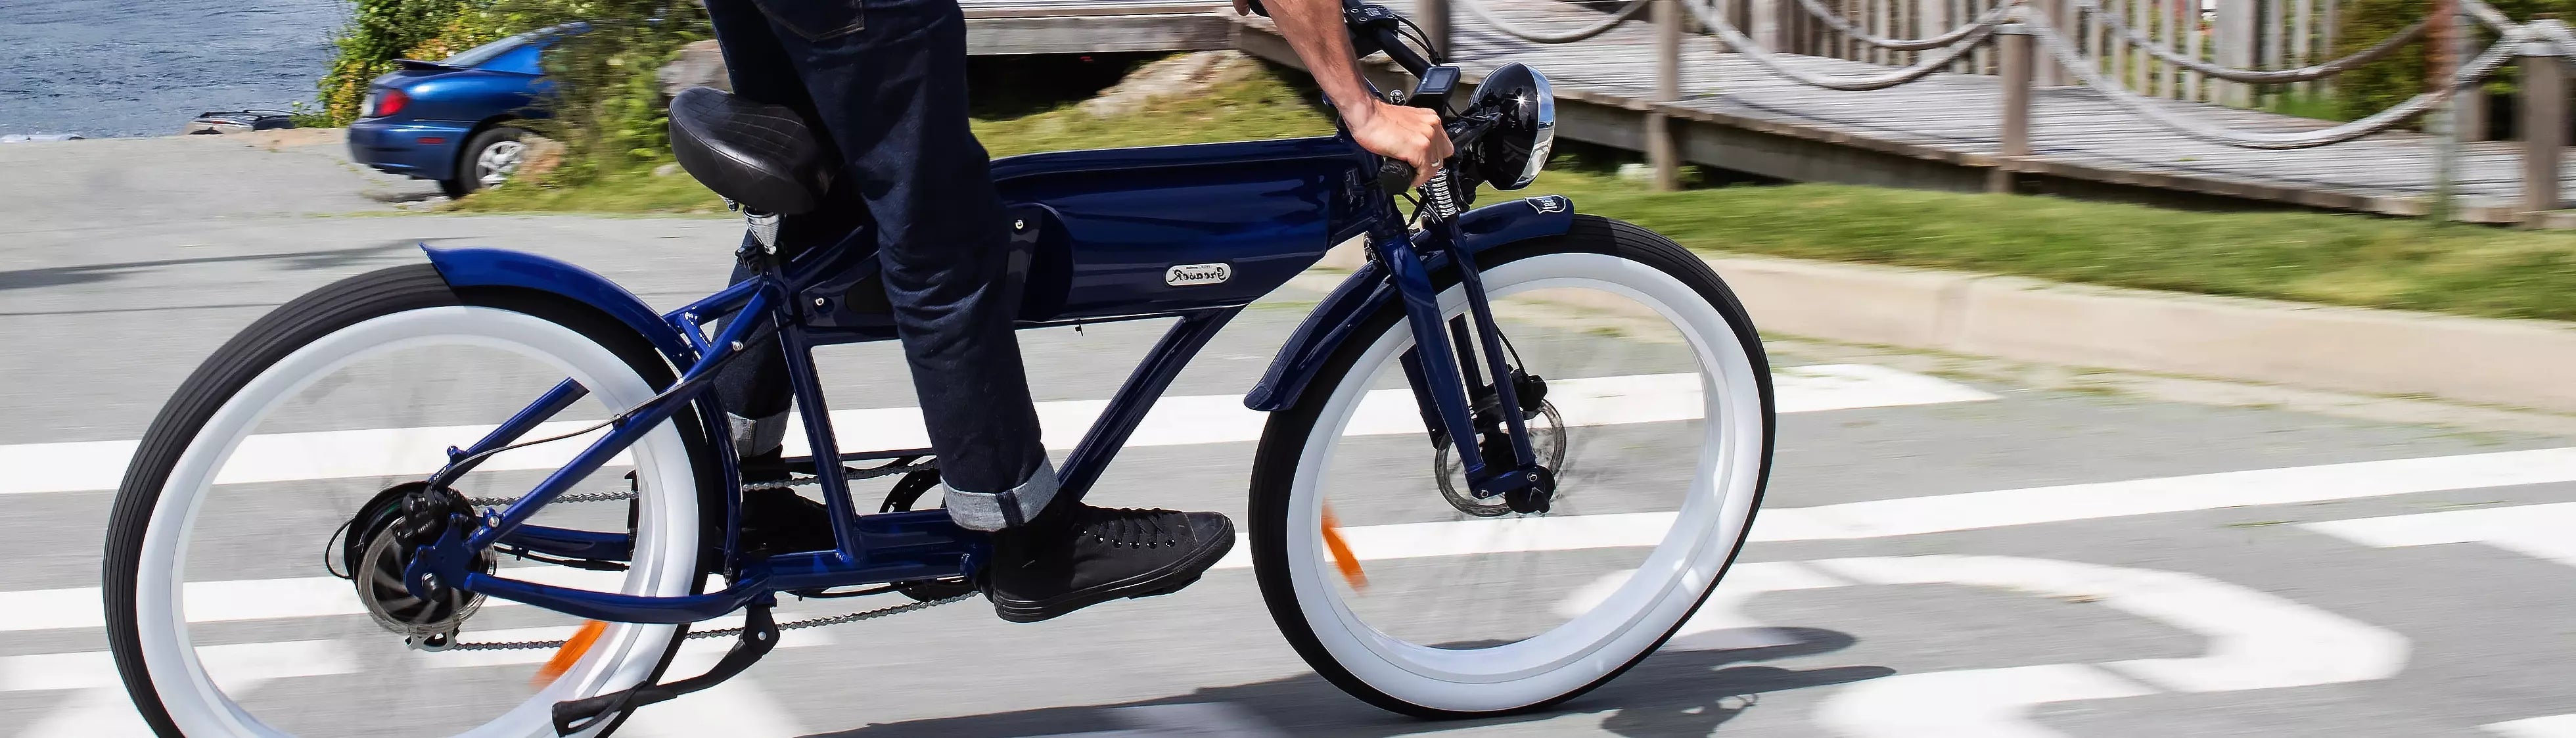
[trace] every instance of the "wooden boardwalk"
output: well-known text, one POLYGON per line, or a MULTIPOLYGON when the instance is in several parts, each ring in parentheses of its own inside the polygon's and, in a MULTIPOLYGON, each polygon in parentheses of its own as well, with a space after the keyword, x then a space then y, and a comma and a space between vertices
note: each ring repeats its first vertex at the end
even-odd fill
POLYGON ((961 0, 968 22, 970 53, 978 55, 1007 55, 1209 50, 1230 48, 1230 2, 1198 0, 961 0))
MULTIPOLYGON (((2431 187, 2433 138, 2398 131, 2322 148, 2288 151, 2243 149, 2181 136, 2134 115, 2097 93, 2082 87, 2040 88, 2034 95, 2030 157, 2008 162, 1997 156, 2002 95, 1997 77, 1946 73, 1882 91, 1846 92, 1809 87, 1784 79, 1718 47, 1707 35, 1683 38, 1683 100, 1652 105, 1653 27, 1635 22, 1581 43, 1549 46, 1507 37, 1461 11, 1454 22, 1452 57, 1473 79, 1504 62, 1523 62, 1547 74, 1560 98, 1561 136, 1638 151, 1643 149, 1643 118, 1650 109, 1673 117, 1680 151, 1687 161, 1774 178, 1970 191, 1986 190, 1992 169, 2011 171, 2021 190, 2079 195, 2182 200, 2250 200, 2398 215, 2422 215, 2431 187)), ((2514 222, 2520 181, 2519 144, 2494 142, 2464 144, 2458 186, 2462 218, 2483 222, 2514 222)), ((2325 126, 2318 121, 2210 105, 2162 102, 2208 124, 2240 131, 2292 131, 2325 126)), ((1294 57, 1264 19, 1235 18, 1235 45, 1259 56, 1293 65, 1294 57)), ((1599 16, 1545 0, 1516 0, 1503 12, 1532 24, 1565 29, 1599 16)), ((1852 75, 1888 68, 1854 62, 1800 56, 1798 63, 1807 70, 1852 75)))

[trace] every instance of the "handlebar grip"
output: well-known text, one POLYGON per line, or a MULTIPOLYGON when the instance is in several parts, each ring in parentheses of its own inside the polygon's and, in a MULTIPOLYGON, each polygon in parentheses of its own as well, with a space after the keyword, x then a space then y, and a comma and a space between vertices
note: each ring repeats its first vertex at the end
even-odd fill
POLYGON ((1266 17, 1270 17, 1270 13, 1263 4, 1261 0, 1249 0, 1248 4, 1249 10, 1257 16, 1266 17))
POLYGON ((1399 159, 1384 158, 1378 176, 1382 190, 1391 195, 1403 193, 1409 190, 1416 175, 1416 170, 1408 163, 1399 159))

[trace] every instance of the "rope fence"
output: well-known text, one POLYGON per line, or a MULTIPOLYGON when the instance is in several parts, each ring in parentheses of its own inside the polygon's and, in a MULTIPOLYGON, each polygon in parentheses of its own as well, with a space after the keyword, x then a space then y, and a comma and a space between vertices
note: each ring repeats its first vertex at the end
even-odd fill
MULTIPOLYGON (((1482 0, 1423 0, 1442 28, 1447 27, 1446 8, 1455 2, 1500 34, 1541 45, 1587 41, 1633 21, 1669 25, 1692 21, 1721 47, 1767 73, 1805 86, 1838 91, 1882 90, 1915 82, 1940 72, 1983 71, 1993 50, 2007 95, 2003 123, 2005 157, 2028 156, 2028 108, 2036 74, 2091 89, 2138 121, 2193 139, 2248 149, 2276 150, 2324 147, 2384 133, 2420 116, 2468 107, 2445 104, 2476 91, 2509 62, 2524 62, 2525 165, 2523 210, 2531 214, 2560 208, 2558 166, 2566 133, 2566 57, 2576 56, 2576 33, 2554 18, 2517 23, 2481 0, 2456 0, 2462 19, 2454 33, 2486 29, 2496 39, 2473 57, 2460 62, 2444 83, 2359 119, 2320 128, 2287 132, 2219 122, 2173 101, 2176 72, 2219 85, 2315 85, 2429 39, 2432 19, 2422 20, 2343 57, 2307 63, 2308 30, 2270 29, 2268 54, 2285 69, 2204 59, 2197 28, 2204 5, 2191 0, 2194 28, 2187 48, 2175 49, 2172 19, 2166 18, 2166 39, 2158 40, 2147 4, 2171 0, 1998 0, 1965 22, 1916 39, 1891 36, 1899 10, 1915 21, 1937 17, 1936 8, 1976 8, 1976 0, 1840 0, 1873 13, 1858 21, 1818 0, 1750 0, 1765 5, 1737 7, 1743 0, 1635 0, 1571 30, 1548 30, 1506 17, 1482 0), (1786 20, 1841 38, 1827 48, 1871 49, 1851 59, 1876 62, 1883 70, 1852 74, 1844 63, 1784 51, 1786 20), (2162 89, 2149 89, 2156 77, 2144 64, 2162 65, 2162 89), (1737 18, 1748 16, 1757 33, 1747 33, 1737 18)), ((1678 29, 1657 29, 1658 77, 1677 75, 1678 29)), ((1678 80, 1658 79, 1658 103, 1678 101, 1678 80)), ((2309 13, 2310 0, 2298 0, 2299 13, 2309 13)))

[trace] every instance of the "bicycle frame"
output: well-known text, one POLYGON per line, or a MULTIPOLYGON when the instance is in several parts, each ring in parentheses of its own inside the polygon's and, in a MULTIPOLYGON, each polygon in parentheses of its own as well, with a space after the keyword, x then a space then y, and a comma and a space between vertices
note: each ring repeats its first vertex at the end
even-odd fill
MULTIPOLYGON (((870 232, 862 230, 836 245, 764 264, 758 276, 659 316, 630 294, 594 274, 543 257, 484 249, 429 250, 432 262, 458 289, 505 287, 548 291, 582 301, 644 333, 681 372, 677 380, 508 507, 462 521, 416 555, 404 578, 417 596, 444 580, 471 591, 597 620, 679 624, 717 617, 779 592, 971 575, 986 552, 985 536, 955 527, 941 510, 859 514, 840 466, 852 462, 930 455, 929 449, 840 450, 810 351, 816 346, 895 338, 890 324, 849 304, 850 288, 879 275, 870 232), (683 597, 636 596, 541 584, 484 573, 470 566, 481 551, 607 561, 627 560, 632 536, 530 525, 529 518, 649 431, 692 405, 720 469, 725 501, 720 570, 731 582, 723 591, 683 597), (740 471, 709 386, 717 370, 755 341, 778 341, 812 451, 813 466, 837 535, 834 550, 747 558, 738 541, 740 471), (703 326, 720 321, 724 328, 708 337, 703 326)), ((1555 196, 1503 202, 1409 231, 1396 204, 1368 175, 1378 163, 1341 132, 1334 137, 1032 155, 993 163, 1006 197, 1039 192, 1011 209, 1022 280, 1065 279, 1067 294, 1030 295, 1040 318, 1023 311, 1022 328, 1153 318, 1179 319, 1147 353, 1063 464, 1060 495, 1084 496, 1178 373, 1243 306, 1320 259, 1326 245, 1365 235, 1372 259, 1304 319, 1247 400, 1254 410, 1275 410, 1295 402, 1321 364, 1379 305, 1399 301, 1415 336, 1441 336, 1407 353, 1404 363, 1432 441, 1454 445, 1476 496, 1489 498, 1538 483, 1540 475, 1473 255, 1497 244, 1564 233, 1572 216, 1569 202, 1555 196), (1046 241, 1086 217, 1070 204, 1142 178, 1215 177, 1246 164, 1296 164, 1295 183, 1251 182, 1242 191, 1271 198, 1247 205, 1213 198, 1218 206, 1285 208, 1265 216, 1201 208, 1210 218, 1250 224, 1293 223, 1302 230, 1286 253, 1228 254, 1223 237, 1136 247, 1110 245, 1120 268, 1224 264, 1231 255, 1243 282, 1229 292, 1175 293, 1177 280, 1148 286, 1106 265, 1086 274, 1075 244, 1046 241), (1513 458, 1486 459, 1478 446, 1478 400, 1498 406, 1513 458), (1456 267, 1473 321, 1444 319, 1432 274, 1456 267)), ((430 478, 437 487, 471 470, 481 455, 505 447, 587 394, 568 379, 468 448, 450 448, 450 465, 430 478)), ((1166 199, 1117 215, 1131 221, 1189 225, 1195 213, 1166 199)))

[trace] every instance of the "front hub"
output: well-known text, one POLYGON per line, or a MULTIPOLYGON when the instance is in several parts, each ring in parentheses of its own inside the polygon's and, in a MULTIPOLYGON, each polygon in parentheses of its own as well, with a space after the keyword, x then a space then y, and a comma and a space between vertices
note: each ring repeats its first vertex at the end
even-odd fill
MULTIPOLYGON (((1434 456, 1434 477, 1443 496, 1455 509, 1477 517, 1497 517, 1517 512, 1528 513, 1511 502, 1509 495, 1478 496, 1467 487, 1464 469, 1448 443, 1437 444, 1434 456)), ((1525 411, 1528 433, 1551 500, 1555 491, 1555 471, 1564 468, 1567 452, 1567 430, 1563 418, 1551 402, 1540 400, 1535 411, 1525 411)), ((1488 463, 1507 462, 1513 455, 1508 436, 1504 435, 1499 422, 1494 422, 1491 430, 1480 434, 1479 450, 1488 463)), ((1531 392, 1543 396, 1544 389, 1531 392)), ((1541 503, 1536 509, 1543 510, 1547 507, 1541 503)))

